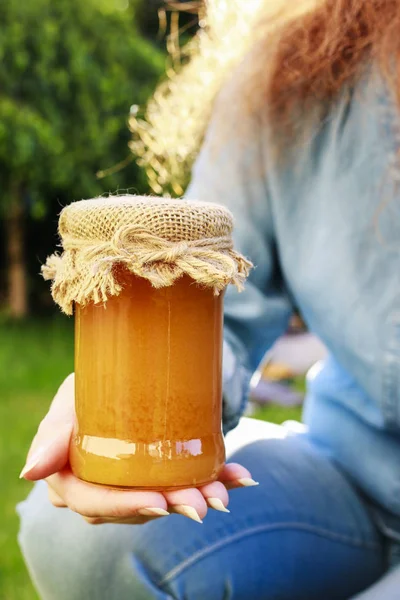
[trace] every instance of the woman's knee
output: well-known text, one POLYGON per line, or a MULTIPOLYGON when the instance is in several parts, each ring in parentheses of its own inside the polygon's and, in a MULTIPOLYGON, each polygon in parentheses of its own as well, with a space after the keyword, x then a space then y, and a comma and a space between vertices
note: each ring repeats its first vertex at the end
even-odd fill
POLYGON ((43 482, 38 482, 33 489, 27 498, 16 507, 20 518, 20 528, 18 536, 18 540, 23 554, 29 567, 33 561, 41 558, 42 554, 47 553, 51 555, 56 538, 56 534, 55 521, 57 521, 57 513, 48 500, 46 486, 43 482))
POLYGON ((133 554, 133 540, 135 531, 142 528, 122 525, 107 525, 95 526, 87 524, 80 516, 67 509, 58 509, 53 507, 47 497, 46 485, 41 482, 36 485, 26 501, 19 505, 20 522, 19 543, 33 581, 43 600, 81 600, 85 599, 108 600, 115 598, 121 600, 144 597, 148 600, 158 600, 164 597, 159 595, 157 588, 147 584, 147 574, 133 554))
POLYGON ((20 517, 20 527, 18 539, 22 553, 33 581, 44 600, 56 597, 60 600, 73 597, 80 598, 77 593, 77 589, 83 568, 83 561, 91 558, 83 556, 84 550, 78 524, 83 527, 85 522, 79 523, 80 517, 66 509, 57 509, 49 502, 47 494, 47 485, 43 482, 38 482, 25 501, 18 505, 17 509, 20 517), (75 573, 71 566, 71 552, 75 566, 75 573))

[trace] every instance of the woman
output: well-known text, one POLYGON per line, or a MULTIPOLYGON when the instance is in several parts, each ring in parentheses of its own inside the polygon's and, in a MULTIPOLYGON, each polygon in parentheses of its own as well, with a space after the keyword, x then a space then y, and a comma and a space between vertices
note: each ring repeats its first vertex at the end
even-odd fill
POLYGON ((138 514, 138 509, 161 509, 183 504, 187 515, 205 517, 208 497, 217 508, 228 504, 225 488, 218 482, 212 490, 186 490, 177 498, 153 494, 99 493, 73 479, 65 464, 73 414, 71 379, 63 385, 33 444, 43 450, 31 456, 23 475, 31 481, 47 477, 51 506, 43 483, 39 483, 20 509, 22 521, 20 540, 30 571, 43 599, 168 599, 276 598, 295 599, 398 598, 400 586, 400 324, 399 250, 400 221, 397 193, 399 150, 397 131, 400 106, 400 0, 323 0, 296 4, 295 18, 284 12, 258 29, 257 41, 244 61, 233 69, 234 59, 223 64, 234 70, 215 103, 213 117, 194 169, 188 196, 225 203, 236 216, 236 244, 257 266, 243 295, 230 291, 226 300, 226 337, 224 363, 224 423, 226 431, 235 427, 243 412, 250 376, 268 348, 286 328, 295 302, 311 329, 321 337, 330 351, 329 357, 309 377, 303 429, 292 430, 244 421, 226 438, 234 465, 226 467, 222 481, 237 487, 254 477, 261 485, 231 493, 231 516, 210 511, 202 527, 177 515, 154 520, 141 527, 131 527, 151 513, 138 514), (60 510, 57 506, 68 506, 92 523, 112 523, 94 528, 70 510, 60 510))

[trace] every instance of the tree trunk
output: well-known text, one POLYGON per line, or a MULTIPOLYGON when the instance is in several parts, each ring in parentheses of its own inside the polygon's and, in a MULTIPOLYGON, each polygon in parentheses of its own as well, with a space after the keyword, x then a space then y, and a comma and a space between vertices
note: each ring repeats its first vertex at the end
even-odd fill
POLYGON ((8 304, 11 317, 20 319, 26 316, 28 312, 27 281, 27 277, 24 253, 24 214, 20 187, 16 184, 11 191, 11 200, 8 214, 5 219, 7 241, 8 269, 8 304))

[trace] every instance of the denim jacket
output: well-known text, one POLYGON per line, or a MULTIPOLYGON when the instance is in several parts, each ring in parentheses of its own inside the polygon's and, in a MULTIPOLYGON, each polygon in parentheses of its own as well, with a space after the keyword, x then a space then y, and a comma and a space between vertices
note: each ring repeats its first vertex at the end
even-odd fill
POLYGON ((244 292, 227 291, 225 306, 224 387, 224 423, 226 431, 235 426, 244 409, 251 374, 279 335, 286 330, 294 305, 300 309, 310 329, 322 339, 329 351, 328 357, 309 377, 304 419, 312 438, 347 474, 379 510, 389 535, 400 536, 400 345, 400 199, 398 163, 400 159, 396 108, 378 76, 371 73, 352 90, 346 90, 330 109, 329 115, 311 133, 285 150, 284 159, 276 152, 266 116, 260 111, 251 111, 236 81, 229 83, 218 97, 209 129, 194 169, 187 197, 222 203, 232 211, 235 219, 234 245, 256 264, 244 292))

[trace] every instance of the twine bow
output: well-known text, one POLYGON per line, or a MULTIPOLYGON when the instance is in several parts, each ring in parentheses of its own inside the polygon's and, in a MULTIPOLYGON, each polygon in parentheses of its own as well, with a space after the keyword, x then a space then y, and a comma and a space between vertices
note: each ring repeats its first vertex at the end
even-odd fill
POLYGON ((170 286, 179 278, 185 274, 201 285, 213 288, 216 295, 232 282, 240 291, 253 264, 234 250, 230 236, 207 238, 197 240, 172 242, 156 235, 137 225, 126 225, 117 230, 110 241, 96 242, 64 236, 63 242, 64 252, 62 256, 51 255, 42 269, 44 278, 53 280, 52 291, 54 298, 67 314, 71 314, 73 301, 83 305, 91 301, 97 302, 106 301, 107 297, 117 294, 122 290, 113 272, 114 265, 124 264, 129 271, 138 276, 147 279, 156 288, 170 286))

